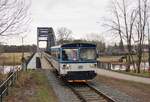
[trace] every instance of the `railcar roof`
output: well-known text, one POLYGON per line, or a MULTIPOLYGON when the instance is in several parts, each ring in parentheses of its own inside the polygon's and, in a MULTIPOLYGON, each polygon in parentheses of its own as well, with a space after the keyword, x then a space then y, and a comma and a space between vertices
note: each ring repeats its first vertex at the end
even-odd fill
POLYGON ((61 48, 61 45, 56 45, 58 46, 53 46, 50 48, 61 48))
POLYGON ((64 44, 56 46, 51 47, 51 48, 55 48, 68 47, 96 47, 96 45, 91 43, 71 43, 67 44, 64 44))

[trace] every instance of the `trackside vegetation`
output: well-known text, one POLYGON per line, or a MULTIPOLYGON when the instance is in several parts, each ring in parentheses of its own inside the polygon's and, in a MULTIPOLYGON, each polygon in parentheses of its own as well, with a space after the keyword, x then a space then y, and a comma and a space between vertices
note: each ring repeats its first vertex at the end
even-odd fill
POLYGON ((15 87, 10 90, 10 94, 5 98, 6 102, 20 102, 18 101, 25 102, 57 102, 57 98, 55 94, 54 93, 52 88, 48 82, 48 80, 46 76, 44 75, 43 71, 39 70, 38 71, 36 70, 30 70, 26 72, 21 72, 18 80, 16 83, 15 87))

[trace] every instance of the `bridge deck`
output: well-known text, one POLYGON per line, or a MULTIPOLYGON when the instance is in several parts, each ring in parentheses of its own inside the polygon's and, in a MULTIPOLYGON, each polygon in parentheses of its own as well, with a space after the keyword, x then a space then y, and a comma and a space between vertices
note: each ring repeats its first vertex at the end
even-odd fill
POLYGON ((36 57, 39 57, 39 54, 37 52, 30 61, 27 66, 27 69, 36 69, 36 57))

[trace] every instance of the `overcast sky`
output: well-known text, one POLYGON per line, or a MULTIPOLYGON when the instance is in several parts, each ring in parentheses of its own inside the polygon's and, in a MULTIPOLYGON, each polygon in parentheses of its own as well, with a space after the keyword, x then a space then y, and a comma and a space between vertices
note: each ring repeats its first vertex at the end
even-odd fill
MULTIPOLYGON (((98 33, 102 34, 103 33, 102 22, 101 23, 102 18, 105 14, 106 15, 108 5, 110 0, 31 0, 32 2, 31 7, 29 11, 31 14, 31 19, 32 19, 30 27, 30 33, 28 33, 26 38, 25 39, 25 44, 36 44, 36 33, 37 27, 53 27, 55 32, 59 27, 66 27, 72 30, 73 32, 73 36, 76 38, 83 38, 87 35, 84 34, 91 33, 98 33)), ((8 41, 10 42, 8 43, 15 44, 19 44, 19 43, 21 40, 22 39, 18 37, 18 39, 11 38, 13 39, 8 41)), ((105 40, 108 40, 106 37, 105 40)))

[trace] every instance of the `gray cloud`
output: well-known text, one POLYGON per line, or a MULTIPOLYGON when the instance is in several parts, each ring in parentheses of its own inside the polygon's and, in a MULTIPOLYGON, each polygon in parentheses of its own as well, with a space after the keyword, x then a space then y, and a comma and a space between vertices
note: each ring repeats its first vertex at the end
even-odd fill
POLYGON ((95 22, 101 22, 100 19, 102 17, 106 14, 106 10, 108 3, 109 0, 42 0, 36 1, 38 0, 32 0, 32 3, 30 11, 32 15, 31 14, 32 18, 31 28, 30 26, 31 31, 28 35, 26 42, 27 44, 36 43, 36 27, 41 26, 50 26, 54 28, 55 31, 57 28, 62 26, 70 28, 74 33, 74 37, 79 38, 83 38, 86 33, 95 32, 100 33, 102 32, 102 28, 99 26, 102 24, 98 24, 95 22))

